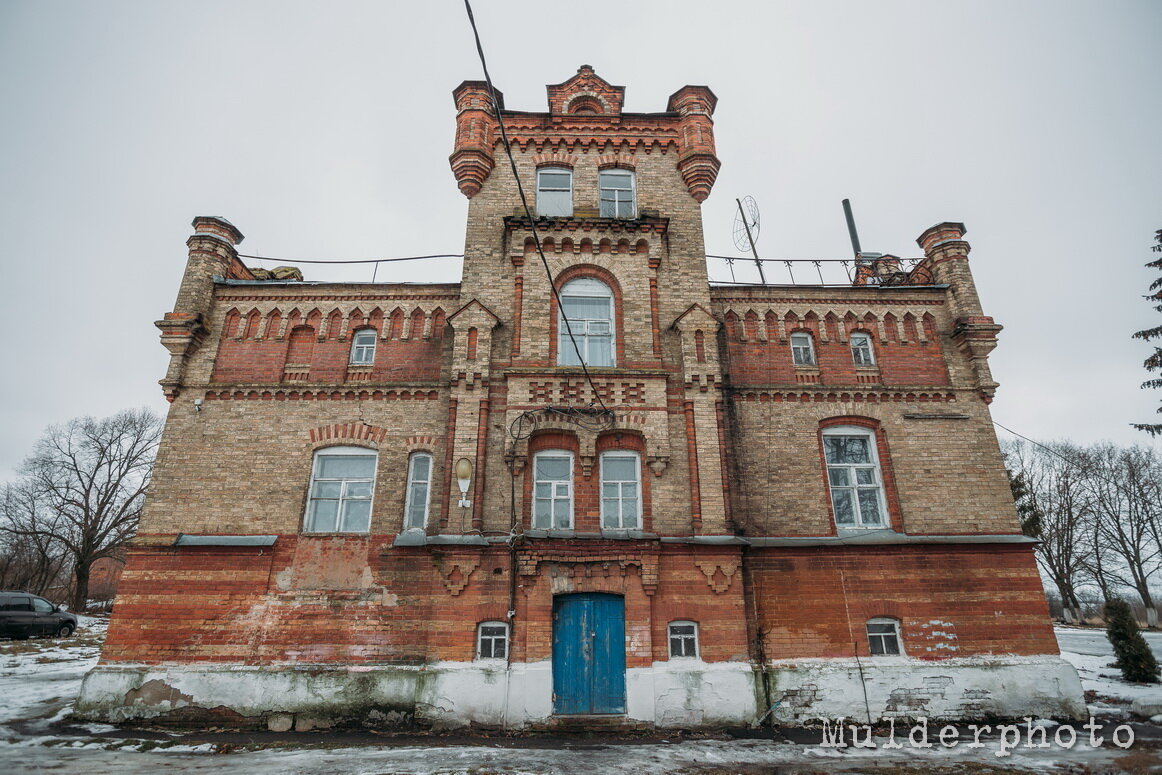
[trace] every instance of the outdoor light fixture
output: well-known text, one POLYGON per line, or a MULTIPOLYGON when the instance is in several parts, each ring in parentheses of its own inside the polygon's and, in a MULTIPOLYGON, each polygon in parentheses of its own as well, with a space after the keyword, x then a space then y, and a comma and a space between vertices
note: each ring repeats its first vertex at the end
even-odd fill
POLYGON ((471 507, 471 501, 467 498, 468 488, 471 481, 473 469, 471 461, 466 458, 462 458, 456 463, 455 470, 455 474, 461 495, 458 505, 462 508, 467 508, 471 507))

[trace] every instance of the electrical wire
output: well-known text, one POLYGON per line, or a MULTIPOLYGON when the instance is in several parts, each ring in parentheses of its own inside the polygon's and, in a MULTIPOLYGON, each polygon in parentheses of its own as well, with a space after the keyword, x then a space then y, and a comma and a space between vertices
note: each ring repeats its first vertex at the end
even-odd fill
POLYGON ((295 259, 271 257, 243 254, 237 254, 242 258, 246 258, 295 264, 358 264, 398 262, 447 258, 463 258, 463 254, 436 254, 432 255, 377 259, 345 260, 335 260, 295 259))
POLYGON ((481 63, 505 152, 509 162, 525 214, 528 219, 537 252, 544 268, 563 323, 595 400, 604 412, 613 413, 605 405, 588 369, 563 306, 562 301, 543 250, 540 238, 514 158, 496 91, 491 79, 480 37, 469 0, 464 0, 466 11, 473 33, 479 59, 481 63))

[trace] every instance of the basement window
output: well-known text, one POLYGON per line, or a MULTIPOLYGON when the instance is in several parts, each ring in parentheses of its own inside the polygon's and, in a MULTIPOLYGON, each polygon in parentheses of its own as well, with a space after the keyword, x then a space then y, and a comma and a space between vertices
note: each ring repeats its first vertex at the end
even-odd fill
POLYGON ((477 659, 506 659, 508 654, 508 626, 505 622, 489 621, 480 624, 478 628, 477 659))
POLYGON ((902 654, 901 641, 898 621, 891 618, 873 618, 866 623, 870 656, 894 656, 902 654))
POLYGON ((698 628, 696 623, 692 621, 676 621, 670 623, 668 627, 669 635, 669 654, 671 659, 678 658, 698 658, 698 628))
POLYGON ((376 451, 367 448, 346 446, 321 449, 315 455, 304 532, 341 532, 366 533, 369 529, 372 495, 377 459, 376 451))

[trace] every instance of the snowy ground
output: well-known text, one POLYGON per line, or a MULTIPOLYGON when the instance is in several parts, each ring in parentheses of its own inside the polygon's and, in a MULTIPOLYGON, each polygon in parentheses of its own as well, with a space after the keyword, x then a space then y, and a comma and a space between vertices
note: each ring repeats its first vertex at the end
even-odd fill
MULTIPOLYGON (((905 774, 933 772, 1139 773, 1162 772, 1162 726, 1132 723, 1137 742, 1126 751, 1111 745, 1108 739, 1115 725, 1129 722, 1128 703, 1137 696, 1162 696, 1162 689, 1124 684, 1108 666, 1110 650, 1102 631, 1059 627, 1063 655, 1078 667, 1094 714, 1109 722, 1098 734, 1107 737, 1106 746, 1092 750, 1088 744, 1089 733, 1079 728, 1079 743, 1071 750, 1016 747, 1000 758, 1001 740, 994 733, 982 736, 982 748, 911 748, 904 734, 897 737, 903 748, 884 749, 885 737, 876 738, 879 748, 823 748, 819 731, 788 732, 786 738, 765 733, 757 739, 699 738, 678 735, 639 739, 547 737, 386 737, 368 733, 310 733, 294 735, 215 733, 180 735, 166 732, 121 730, 107 725, 69 723, 67 717, 85 671, 95 664, 105 625, 99 620, 85 620, 79 634, 65 641, 0 641, 0 773, 51 772, 99 774, 243 772, 247 775, 390 773, 438 774, 547 773, 598 775, 605 773, 693 773, 700 775, 775 773, 862 773, 872 771, 905 774)), ((1155 652, 1162 656, 1162 632, 1148 635, 1155 652)), ((1050 742, 1056 728, 1048 723, 1050 742)))

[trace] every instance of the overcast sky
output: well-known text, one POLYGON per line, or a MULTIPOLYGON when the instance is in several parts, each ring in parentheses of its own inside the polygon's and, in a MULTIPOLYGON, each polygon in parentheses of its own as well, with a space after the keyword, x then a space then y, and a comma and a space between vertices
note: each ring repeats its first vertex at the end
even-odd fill
MULTIPOLYGON (((1162 227, 1162 2, 600 2, 476 2, 474 8, 493 77, 511 110, 546 110, 545 84, 564 82, 585 62, 626 91, 626 111, 663 111, 668 95, 687 83, 709 85, 721 100, 714 120, 722 173, 703 209, 708 253, 731 255, 734 196, 753 195, 762 212, 759 252, 770 258, 843 258, 851 253, 839 201, 852 199, 864 249, 915 257, 917 235, 938 221, 964 221, 984 310, 1005 327, 991 363, 1000 387, 993 409, 996 420, 1030 437, 1146 443, 1128 424, 1155 419, 1162 391, 1140 391, 1148 347, 1129 334, 1159 322, 1146 301, 1153 232, 1162 227)), ((466 205, 447 164, 454 133, 453 87, 483 77, 460 0, 413 2, 53 2, 4 0, 0 5, 0 290, 6 317, 0 344, 0 481, 11 476, 47 424, 144 405, 166 409, 158 384, 168 359, 152 323, 173 307, 194 215, 224 215, 247 235, 240 252, 281 257, 345 259, 463 252, 466 205)), ((378 279, 457 281, 458 260, 385 266, 378 279)), ((371 268, 304 267, 308 279, 371 279, 371 268)))

